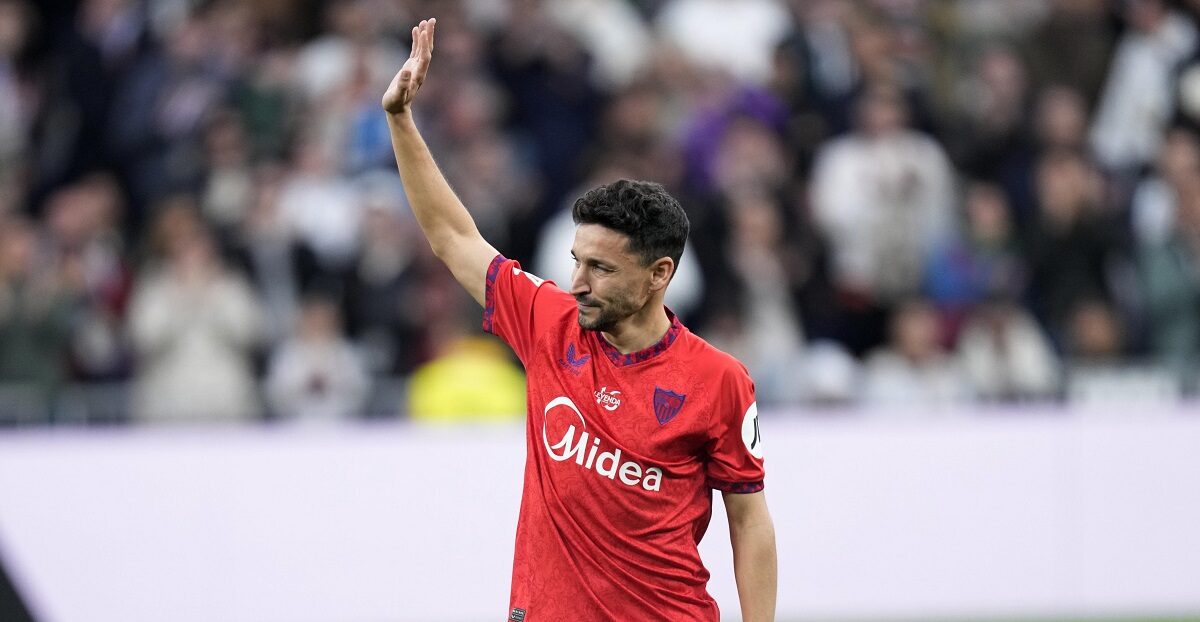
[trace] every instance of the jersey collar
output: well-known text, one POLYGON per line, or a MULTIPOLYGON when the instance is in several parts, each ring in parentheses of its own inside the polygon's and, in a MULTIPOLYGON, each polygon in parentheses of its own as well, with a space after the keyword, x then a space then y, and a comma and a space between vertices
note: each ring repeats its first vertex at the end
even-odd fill
POLYGON ((596 332, 595 335, 603 352, 612 363, 620 367, 636 364, 653 358, 666 351, 682 331, 683 325, 675 314, 669 308, 663 307, 671 321, 669 329, 658 342, 644 349, 627 354, 623 354, 607 341, 600 332, 596 332))

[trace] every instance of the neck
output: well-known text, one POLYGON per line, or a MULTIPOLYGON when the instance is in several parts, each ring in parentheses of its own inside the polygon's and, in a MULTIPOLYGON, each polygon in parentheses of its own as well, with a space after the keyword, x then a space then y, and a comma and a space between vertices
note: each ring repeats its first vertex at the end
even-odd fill
POLYGON ((622 354, 628 354, 645 349, 660 341, 673 324, 666 312, 661 299, 656 299, 631 316, 621 321, 610 331, 601 332, 601 336, 622 354))

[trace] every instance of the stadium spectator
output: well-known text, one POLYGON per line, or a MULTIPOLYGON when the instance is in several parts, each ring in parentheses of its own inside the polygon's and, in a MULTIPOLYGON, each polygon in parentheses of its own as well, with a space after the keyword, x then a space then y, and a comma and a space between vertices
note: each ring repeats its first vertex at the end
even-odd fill
POLYGON ((1022 402, 1056 397, 1061 381, 1061 366, 1050 342, 1037 322, 1028 311, 1009 300, 998 298, 979 305, 967 318, 957 342, 956 352, 976 398, 989 402, 1022 402))
POLYGON ((373 4, 365 0, 344 0, 320 4, 324 9, 324 27, 318 36, 304 45, 296 60, 296 71, 291 74, 307 103, 321 109, 353 88, 355 81, 364 80, 374 85, 385 84, 390 80, 393 66, 404 59, 404 53, 394 42, 383 36, 382 28, 386 21, 382 15, 372 15, 373 4))
POLYGON ((121 164, 116 143, 120 127, 134 123, 150 123, 154 120, 144 117, 134 121, 127 117, 146 112, 132 110, 115 102, 130 97, 132 85, 127 76, 138 63, 147 41, 146 17, 132 0, 82 0, 74 15, 46 15, 46 35, 54 39, 51 57, 43 61, 44 80, 37 84, 45 98, 34 132, 38 140, 36 168, 37 181, 42 191, 70 182, 76 177, 102 167, 121 164))
POLYGON ((52 261, 58 262, 77 280, 78 296, 72 315, 70 370, 74 380, 93 381, 124 381, 128 379, 131 363, 131 352, 124 330, 124 325, 132 281, 121 224, 125 205, 117 180, 110 175, 95 174, 53 193, 46 203, 45 217, 52 261))
POLYGON ((1071 314, 1066 355, 1068 368, 1065 391, 1067 400, 1074 405, 1107 405, 1136 403, 1167 404, 1177 402, 1182 392, 1184 380, 1164 367, 1127 360, 1129 335, 1111 305, 1102 300, 1090 299, 1079 302, 1071 314))
POLYGON ((1151 161, 1156 155, 1167 124, 1171 118, 1175 93, 1173 81, 1178 64, 1191 56, 1197 45, 1197 26, 1185 16, 1171 9, 1164 0, 1130 0, 1124 3, 1127 29, 1116 48, 1091 131, 1091 141, 1100 163, 1109 171, 1124 175, 1136 174, 1137 168, 1151 161))
MULTIPOLYGON (((826 100, 824 110, 834 135, 854 130, 860 124, 858 104, 874 91, 891 91, 905 104, 909 125, 925 133, 933 130, 929 99, 928 59, 921 58, 921 50, 932 48, 925 40, 921 29, 912 26, 920 20, 919 9, 915 3, 848 3, 835 1, 830 4, 840 5, 831 10, 845 37, 844 44, 851 57, 846 89, 826 100)), ((835 50, 842 45, 834 43, 835 50)))
POLYGON ((587 48, 589 55, 595 62, 588 76, 601 87, 611 87, 619 89, 629 84, 643 72, 650 59, 652 47, 655 43, 648 26, 637 12, 635 4, 619 0, 561 0, 547 4, 548 12, 566 28, 587 48))
MULTIPOLYGON (((501 124, 504 104, 501 91, 490 81, 478 75, 461 78, 453 88, 454 95, 443 104, 439 149, 444 154, 441 166, 463 200, 478 206, 477 217, 481 232, 503 243, 513 240, 523 240, 526 249, 531 241, 527 231, 520 230, 537 210, 541 192, 539 175, 531 169, 530 164, 521 153, 518 143, 502 131, 501 124)), ((377 110, 372 111, 373 116, 378 117, 377 110)))
POLYGON ((1017 236, 1005 196, 998 187, 977 181, 967 188, 960 231, 931 253, 925 268, 923 291, 941 314, 945 342, 953 342, 964 319, 976 306, 990 299, 1001 298, 1014 299, 1022 290, 1025 269, 1017 236))
MULTIPOLYGON (((1062 152, 1088 154, 1088 130, 1089 118, 1086 102, 1078 92, 1069 87, 1058 85, 1046 87, 1037 96, 1033 121, 1037 158, 1051 153, 1062 152)), ((1032 161, 1018 187, 1004 186, 1012 205, 1014 218, 1020 232, 1027 235, 1038 221, 1038 210, 1036 161, 1032 161)))
POLYGON ((1026 182, 1035 157, 1031 128, 1031 95, 1024 65, 1014 48, 994 46, 982 52, 970 77, 960 83, 961 93, 956 94, 961 101, 958 107, 962 112, 962 117, 954 131, 947 133, 949 148, 960 170, 969 177, 983 179, 999 184, 1005 188, 1017 189, 1026 182))
POLYGON ((692 63, 703 71, 721 71, 752 83, 763 83, 769 74, 773 49, 789 34, 792 24, 786 5, 780 0, 671 0, 662 7, 656 18, 657 31, 664 42, 678 47, 692 63), (712 41, 723 41, 724 45, 714 46, 712 41))
MULTIPOLYGON (((4 0, 0 5, 0 171, 11 171, 26 147, 29 139, 29 130, 33 117, 27 76, 22 75, 21 56, 27 46, 30 35, 32 13, 29 6, 22 0, 4 0)), ((0 178, 0 188, 11 180, 0 178)))
POLYGON ((382 174, 365 185, 364 196, 363 246, 350 277, 346 283, 346 317, 349 329, 372 374, 377 377, 407 376, 429 356, 424 344, 423 315, 419 302, 421 285, 426 276, 430 253, 426 244, 419 239, 419 232, 406 203, 399 182, 389 173, 382 174))
POLYGON ((314 264, 310 254, 297 241, 281 212, 279 197, 284 181, 285 170, 277 163, 266 162, 256 166, 251 173, 253 181, 253 194, 244 217, 230 234, 228 242, 231 253, 247 271, 248 278, 261 300, 265 323, 265 336, 270 343, 278 343, 288 334, 293 324, 299 300, 301 267, 314 264))
POLYGON ((786 229, 781 221, 781 209, 770 196, 745 189, 731 197, 727 207, 731 227, 729 246, 723 259, 730 267, 736 282, 736 296, 730 296, 730 289, 719 294, 726 299, 713 331, 714 344, 737 357, 749 370, 756 383, 756 398, 764 405, 783 405, 798 402, 803 395, 804 386, 800 377, 804 356, 805 335, 793 296, 795 288, 787 254, 784 250, 786 229))
POLYGON ((1027 252, 1030 278, 1028 295, 1035 313, 1057 345, 1062 347, 1068 339, 1072 315, 1079 304, 1088 300, 1110 301, 1114 299, 1110 278, 1110 270, 1118 259, 1119 234, 1112 219, 1100 211, 1099 175, 1082 156, 1069 152, 1049 153, 1039 161, 1036 176, 1039 216, 1033 227, 1027 252))
POLYGON ((1084 298, 1075 304, 1069 313, 1067 340, 1065 347, 1066 354, 1074 364, 1107 364, 1119 362, 1127 344, 1127 338, 1113 309, 1104 300, 1093 298, 1084 298))
POLYGON ((1060 151, 1087 152, 1087 132, 1089 120, 1086 99, 1077 91, 1064 85, 1052 85, 1039 92, 1036 104, 1034 126, 1039 152, 1060 151))
POLYGON ((408 387, 407 413, 415 420, 429 422, 450 423, 472 421, 510 421, 520 419, 525 410, 525 376, 507 357, 502 345, 490 340, 478 337, 459 336, 450 340, 443 352, 417 369, 413 374, 408 387))
POLYGON ((807 60, 806 64, 815 96, 821 103, 843 99, 855 88, 860 72, 852 52, 847 24, 849 13, 855 8, 848 3, 831 0, 798 1, 792 0, 789 4, 799 25, 793 39, 784 44, 801 49, 807 60))
POLYGON ((1187 190, 1200 172, 1200 140, 1192 131, 1179 127, 1168 132, 1157 156, 1155 168, 1140 181, 1133 195, 1130 207, 1130 217, 1133 237, 1140 245, 1151 246, 1162 244, 1170 235, 1175 227, 1180 193, 1187 190))
MULTIPOLYGON (((207 123, 226 94, 228 76, 221 74, 211 61, 212 50, 208 44, 212 26, 203 15, 192 15, 180 22, 162 42, 162 47, 141 55, 122 79, 120 87, 114 94, 106 129, 115 162, 129 187, 135 206, 143 208, 173 193, 193 191, 201 185, 205 171, 202 153, 202 143, 207 123)), ((143 215, 140 211, 135 215, 140 222, 143 215)))
POLYGON ((203 139, 206 163, 206 174, 200 194, 201 211, 205 220, 212 225, 225 246, 232 244, 235 232, 246 218, 248 209, 252 203, 255 189, 251 147, 240 118, 230 109, 215 112, 205 131, 203 139))
POLYGON ((882 311, 902 298, 919 293, 924 263, 929 248, 939 246, 952 231, 954 208, 954 180, 951 166, 941 146, 929 136, 908 128, 908 110, 899 92, 891 89, 876 89, 866 93, 859 103, 859 127, 854 133, 828 141, 818 154, 812 178, 812 206, 814 219, 830 243, 832 280, 845 307, 843 313, 848 318, 853 317, 854 334, 842 338, 858 354, 878 344, 883 334, 882 311))
POLYGON ((1148 306, 1151 349, 1156 358, 1189 386, 1198 380, 1196 371, 1200 353, 1200 172, 1194 169, 1173 189, 1174 199, 1170 228, 1160 237, 1144 240, 1139 251, 1140 267, 1148 306))
POLYGON ((366 368, 358 353, 344 335, 336 301, 313 294, 301 305, 298 321, 292 336, 277 347, 270 360, 265 381, 265 389, 272 415, 279 418, 307 422, 328 422, 361 416, 370 386, 366 368))
POLYGON ((59 262, 47 261, 44 232, 33 223, 19 216, 0 217, 0 383, 18 384, 0 398, 0 413, 20 420, 49 422, 55 393, 65 378, 68 347, 71 331, 70 317, 76 295, 72 283, 79 274, 73 274, 59 262))
MULTIPOLYGON (((1032 71, 1036 82, 1041 85, 1063 85, 1080 94, 1089 102, 1095 102, 1104 84, 1116 36, 1110 22, 1109 3, 1104 0, 1049 0, 1050 12, 1042 22, 1026 33, 1023 39, 1027 42, 1032 71), (1072 45, 1061 45, 1065 41, 1070 41, 1072 45)), ((1011 19, 1012 9, 1005 4, 1006 10, 1005 20, 1011 19)))
POLYGON ((593 63, 586 49, 549 11, 543 2, 536 0, 513 0, 502 28, 493 37, 488 53, 497 83, 505 90, 511 105, 508 122, 518 126, 544 183, 544 190, 539 208, 543 216, 554 210, 576 184, 582 157, 596 136, 597 122, 604 98, 592 81, 586 78, 593 63))
POLYGON ((163 262, 153 267, 135 284, 128 326, 138 356, 135 378, 134 417, 147 422, 251 419, 261 413, 250 358, 262 335, 262 318, 257 297, 246 281, 225 266, 208 231, 186 207, 179 206, 161 216, 159 224, 176 227, 166 233, 163 262))
POLYGON ((291 166, 282 182, 277 199, 279 214, 286 231, 313 262, 302 267, 301 286, 307 288, 313 284, 342 279, 360 249, 363 211, 360 193, 349 178, 339 174, 338 163, 330 145, 321 141, 318 136, 310 134, 300 137, 294 149, 291 166))
POLYGON ((801 376, 805 409, 833 409, 854 406, 861 398, 861 364, 846 348, 836 342, 828 340, 815 340, 806 347, 801 376))
POLYGON ((866 359, 862 376, 864 403, 879 407, 887 407, 888 411, 913 413, 942 410, 965 403, 970 396, 968 383, 956 360, 941 345, 936 311, 926 300, 914 299, 900 304, 892 316, 890 324, 891 339, 888 345, 873 352, 866 359))
POLYGON ((790 157, 794 160, 790 176, 795 180, 807 178, 811 169, 816 148, 829 132, 829 123, 822 111, 824 101, 817 84, 815 52, 805 30, 796 30, 775 48, 771 74, 766 86, 773 96, 786 107, 786 118, 783 131, 785 144, 791 151, 790 157))

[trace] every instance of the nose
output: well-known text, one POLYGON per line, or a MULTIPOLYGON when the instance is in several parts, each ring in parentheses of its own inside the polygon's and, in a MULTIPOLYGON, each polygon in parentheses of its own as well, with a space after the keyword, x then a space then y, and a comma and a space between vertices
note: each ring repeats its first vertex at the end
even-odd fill
POLYGON ((587 280, 587 269, 586 271, 581 264, 573 267, 570 292, 575 297, 587 295, 590 291, 590 285, 587 280))

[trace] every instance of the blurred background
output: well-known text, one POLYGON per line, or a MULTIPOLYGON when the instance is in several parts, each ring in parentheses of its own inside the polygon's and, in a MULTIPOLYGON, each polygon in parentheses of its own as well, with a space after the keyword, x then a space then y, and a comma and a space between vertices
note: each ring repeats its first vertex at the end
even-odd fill
POLYGON ((496 341, 479 339, 478 311, 429 251, 405 204, 377 100, 408 51, 409 26, 424 15, 439 16, 438 54, 416 114, 445 173, 493 245, 547 278, 569 279, 570 205, 584 188, 623 176, 658 180, 680 197, 692 220, 692 237, 669 303, 691 328, 748 364, 764 406, 910 405, 928 413, 970 403, 1177 401, 1196 394, 1200 345, 1200 1, 1136 0, 606 1, 0 0, 0 418, 19 425, 197 420, 318 419, 520 413, 520 376, 496 341), (468 369, 506 399, 477 403, 477 391, 449 391, 468 369))
MULTIPOLYGON (((405 202, 378 100, 409 51, 409 28, 423 17, 438 17, 437 51, 415 115, 442 169, 491 243, 538 275, 565 283, 570 276, 571 204, 586 188, 622 177, 656 180, 680 198, 692 222, 690 242, 667 301, 693 331, 740 358, 751 370, 767 425, 798 434, 862 435, 840 458, 902 455, 910 434, 972 434, 1002 418, 1033 426, 997 456, 1061 434, 1069 454, 1095 411, 1120 419, 1094 437, 1101 465, 1132 456, 1168 461, 1120 481, 1147 495, 1165 481, 1198 486, 1196 407, 1200 385, 1200 3, 1190 0, 0 0, 0 485, 0 544, 15 549, 24 532, 3 533, 5 513, 79 480, 96 462, 30 488, 29 472, 46 456, 71 460, 94 439, 162 438, 163 428, 224 443, 230 424, 273 421, 245 433, 309 423, 366 425, 406 447, 424 437, 395 432, 412 422, 520 421, 524 408, 524 376, 507 349, 479 329, 480 311, 430 252, 405 202), (894 454, 864 449, 880 439, 897 441, 894 454)), ((1095 614, 1200 611, 1199 550, 1175 542, 1161 552, 1193 569, 1192 589, 1093 609, 1033 602, 1021 611, 1095 614)), ((1200 517, 1193 486, 1186 507, 1159 508, 1178 517, 1200 517)), ((884 613, 832 607, 815 613, 879 619, 884 613)), ((1054 488, 1044 497, 1061 510, 1080 500, 1054 488)), ((1101 536, 1147 532, 1144 516, 1101 536)), ((988 600, 944 615, 1000 611, 988 600)), ((1129 498, 1100 496, 1103 508, 1137 505, 1129 498)), ((1182 539, 1200 519, 1164 529, 1182 539)), ((903 609, 909 620, 939 608, 903 609)), ((1056 450, 1037 458, 1057 470, 1056 450)), ((1149 505, 1182 497, 1166 490, 1149 505)))

